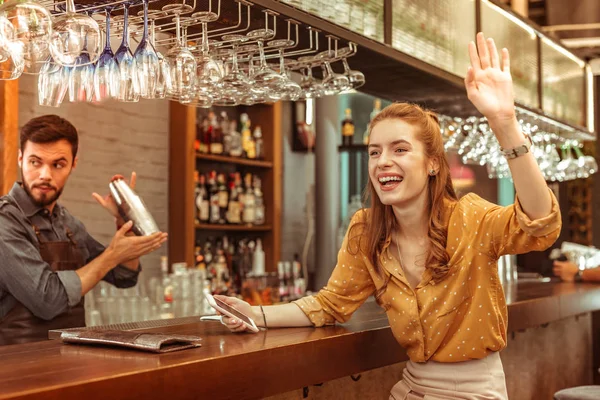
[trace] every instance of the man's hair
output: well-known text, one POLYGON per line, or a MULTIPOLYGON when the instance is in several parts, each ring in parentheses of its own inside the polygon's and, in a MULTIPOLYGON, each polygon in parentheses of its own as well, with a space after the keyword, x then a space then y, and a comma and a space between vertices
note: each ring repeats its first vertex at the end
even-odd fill
POLYGON ((29 121, 21 128, 20 135, 20 149, 23 153, 27 141, 40 144, 56 142, 60 140, 66 140, 71 144, 73 157, 75 159, 78 149, 78 134, 76 128, 67 120, 56 115, 46 115, 34 118, 29 121))

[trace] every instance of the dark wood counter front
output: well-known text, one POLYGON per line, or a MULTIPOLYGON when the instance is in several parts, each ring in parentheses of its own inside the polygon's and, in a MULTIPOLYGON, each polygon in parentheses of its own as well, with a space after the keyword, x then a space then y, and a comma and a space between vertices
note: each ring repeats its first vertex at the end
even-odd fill
MULTIPOLYGON (((393 338, 384 313, 372 302, 368 302, 356 313, 349 324, 323 328, 299 328, 273 329, 255 334, 230 334, 219 322, 201 322, 196 319, 183 319, 173 325, 143 330, 195 335, 203 337, 203 346, 196 349, 158 355, 127 350, 63 344, 57 340, 20 345, 0 347, 0 399, 170 399, 223 399, 260 398, 327 381, 406 360, 406 354, 393 338)), ((511 289, 507 287, 507 298, 509 305, 509 330, 514 331, 545 324, 575 315, 600 310, 600 285, 552 283, 521 283, 511 289)))

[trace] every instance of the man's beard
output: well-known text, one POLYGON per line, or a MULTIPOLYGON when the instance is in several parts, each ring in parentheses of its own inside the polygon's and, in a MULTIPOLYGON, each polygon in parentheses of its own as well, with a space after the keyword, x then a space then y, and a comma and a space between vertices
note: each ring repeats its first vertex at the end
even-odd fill
POLYGON ((30 184, 26 180, 22 171, 23 188, 35 204, 39 207, 45 207, 49 205, 58 200, 62 193, 63 187, 59 190, 54 186, 47 184, 37 184, 30 188, 30 184), (53 189, 55 191, 48 193, 41 193, 41 195, 38 199, 32 192, 34 187, 44 187, 53 189))

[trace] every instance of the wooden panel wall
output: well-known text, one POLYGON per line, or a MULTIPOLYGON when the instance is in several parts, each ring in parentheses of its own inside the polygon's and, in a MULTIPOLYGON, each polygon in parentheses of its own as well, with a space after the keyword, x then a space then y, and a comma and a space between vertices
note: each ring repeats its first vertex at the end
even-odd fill
POLYGON ((0 195, 7 194, 17 177, 18 136, 18 114, 19 98, 18 94, 19 86, 18 80, 11 81, 0 81, 0 195))

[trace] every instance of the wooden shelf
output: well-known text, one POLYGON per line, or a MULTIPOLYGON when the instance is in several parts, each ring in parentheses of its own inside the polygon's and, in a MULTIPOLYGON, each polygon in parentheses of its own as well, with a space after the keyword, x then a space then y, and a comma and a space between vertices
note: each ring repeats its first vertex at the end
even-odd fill
POLYGON ((354 144, 349 146, 347 145, 342 145, 338 146, 338 151, 343 152, 366 152, 368 147, 369 146, 362 144, 354 144))
POLYGON ((271 225, 261 225, 257 226, 239 225, 217 224, 195 224, 195 229, 200 229, 216 231, 227 231, 250 232, 265 232, 273 230, 271 225))
POLYGON ((222 163, 228 163, 247 166, 251 167, 264 168, 273 168, 273 163, 269 161, 247 159, 238 157, 223 156, 210 154, 196 153, 196 159, 222 163))

